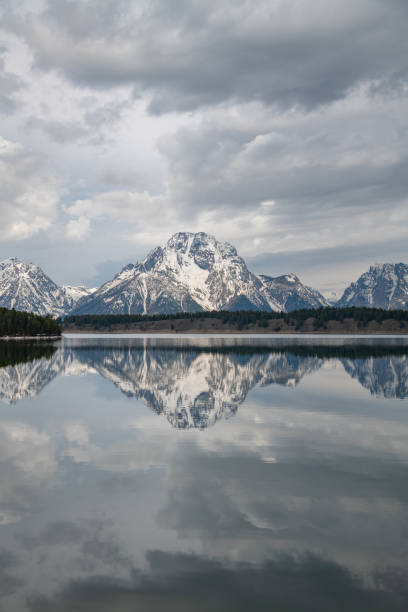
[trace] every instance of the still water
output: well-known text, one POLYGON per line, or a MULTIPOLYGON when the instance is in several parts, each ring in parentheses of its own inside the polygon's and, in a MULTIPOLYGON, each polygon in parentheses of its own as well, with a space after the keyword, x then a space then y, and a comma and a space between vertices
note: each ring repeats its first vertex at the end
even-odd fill
POLYGON ((238 337, 67 338, 53 345, 0 343, 0 612, 154 612, 311 611, 391 612, 408 610, 408 341, 402 338, 286 338, 238 337))

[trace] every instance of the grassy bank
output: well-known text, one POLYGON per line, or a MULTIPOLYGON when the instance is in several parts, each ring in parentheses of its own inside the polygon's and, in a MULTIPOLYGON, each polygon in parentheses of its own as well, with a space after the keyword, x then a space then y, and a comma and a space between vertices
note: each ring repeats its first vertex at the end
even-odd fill
POLYGON ((181 313, 169 315, 86 315, 66 317, 62 323, 64 332, 135 333, 277 333, 366 334, 408 334, 408 311, 390 311, 379 309, 357 308, 322 308, 317 310, 304 309, 286 313, 251 311, 217 311, 193 313, 181 313))

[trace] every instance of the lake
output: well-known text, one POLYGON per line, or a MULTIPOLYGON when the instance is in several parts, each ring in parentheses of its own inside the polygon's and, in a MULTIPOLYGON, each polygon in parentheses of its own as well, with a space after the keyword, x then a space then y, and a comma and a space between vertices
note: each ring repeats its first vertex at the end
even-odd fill
POLYGON ((296 337, 188 337, 68 336, 54 343, 0 342, 0 612, 158 612, 307 611, 392 612, 408 610, 408 338, 296 337))

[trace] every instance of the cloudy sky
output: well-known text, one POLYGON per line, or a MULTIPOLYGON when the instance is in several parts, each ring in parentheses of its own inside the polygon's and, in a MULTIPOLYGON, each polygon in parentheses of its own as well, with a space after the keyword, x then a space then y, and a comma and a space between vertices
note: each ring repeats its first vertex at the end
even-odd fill
POLYGON ((0 0, 0 259, 12 255, 37 263, 57 282, 96 284, 106 280, 127 263, 137 261, 176 231, 205 231, 234 244, 254 271, 275 275, 292 271, 324 292, 340 291, 375 261, 408 261, 408 4, 407 0, 94 0, 0 0))

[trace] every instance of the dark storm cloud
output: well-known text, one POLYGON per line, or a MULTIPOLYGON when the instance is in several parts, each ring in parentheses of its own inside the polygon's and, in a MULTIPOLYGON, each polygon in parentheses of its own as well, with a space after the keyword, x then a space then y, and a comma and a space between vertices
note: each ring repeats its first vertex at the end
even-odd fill
POLYGON ((408 74, 408 44, 406 35, 407 5, 399 1, 361 0, 357 3, 345 3, 339 0, 331 0, 324 3, 296 2, 269 2, 194 1, 170 3, 159 0, 148 3, 101 1, 60 0, 49 4, 43 15, 26 19, 24 29, 25 35, 35 54, 37 66, 47 69, 55 68, 77 83, 102 89, 125 84, 133 87, 136 95, 146 90, 151 93, 150 112, 158 114, 170 111, 185 111, 230 100, 244 101, 257 100, 285 107, 300 105, 311 108, 340 99, 352 88, 363 82, 386 83, 388 89, 401 86, 408 74))
POLYGON ((202 612, 210 610, 226 612, 255 610, 259 611, 277 609, 283 612, 326 610, 337 612, 346 609, 352 612, 402 612, 408 601, 406 575, 391 568, 385 572, 378 572, 374 586, 370 588, 343 566, 315 555, 307 554, 301 556, 283 554, 260 565, 237 563, 226 565, 194 554, 168 553, 156 550, 148 553, 149 573, 132 572, 129 579, 113 579, 107 575, 68 583, 63 590, 51 598, 42 597, 32 598, 28 603, 30 612, 70 612, 76 609, 86 612, 102 612, 114 610, 118 612, 130 612, 138 609, 151 612, 165 609, 169 612, 202 612))

